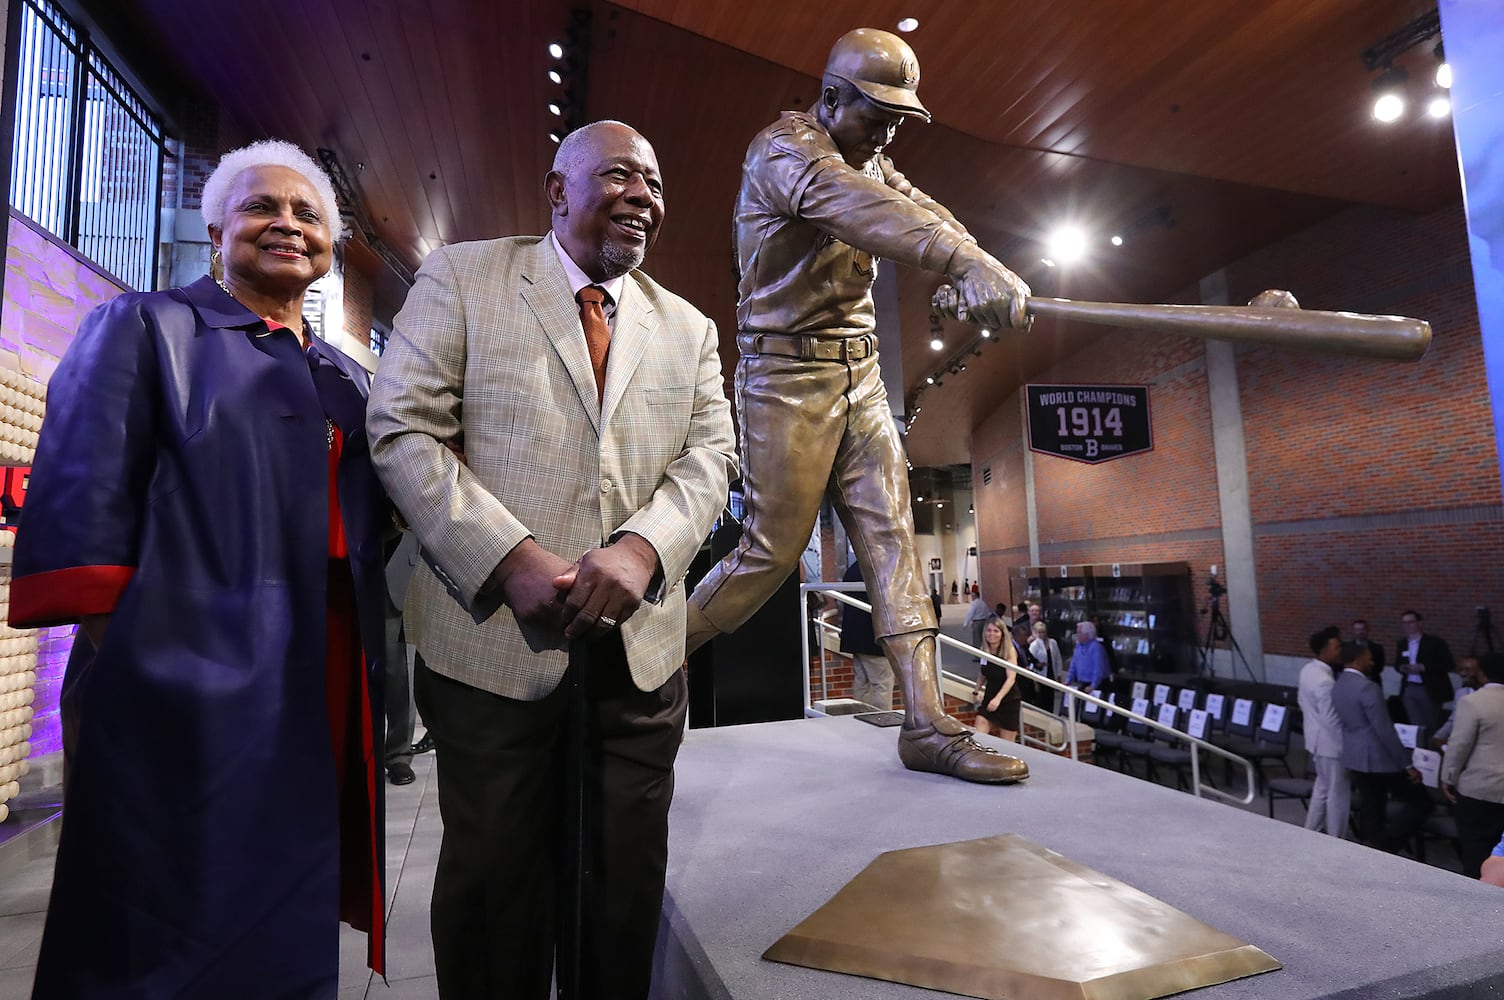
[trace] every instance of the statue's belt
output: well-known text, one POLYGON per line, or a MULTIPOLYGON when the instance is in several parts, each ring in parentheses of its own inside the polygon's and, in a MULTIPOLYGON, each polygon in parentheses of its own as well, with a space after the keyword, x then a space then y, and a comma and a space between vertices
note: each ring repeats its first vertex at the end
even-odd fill
POLYGON ((738 336, 738 347, 742 355, 775 355, 807 360, 850 362, 862 360, 877 353, 878 342, 876 334, 850 335, 794 334, 753 331, 743 331, 738 336))

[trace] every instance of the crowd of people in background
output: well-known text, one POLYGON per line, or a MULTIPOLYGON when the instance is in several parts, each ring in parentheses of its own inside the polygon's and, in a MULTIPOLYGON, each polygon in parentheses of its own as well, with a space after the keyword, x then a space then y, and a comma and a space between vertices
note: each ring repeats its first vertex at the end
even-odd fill
MULTIPOLYGON (((1391 654, 1370 636, 1367 620, 1355 619, 1347 635, 1332 625, 1310 635, 1311 658, 1300 671, 1297 692, 1312 784, 1305 827, 1393 852, 1407 846, 1438 808, 1449 808, 1456 823, 1459 857, 1465 875, 1504 885, 1504 652, 1454 658, 1447 641, 1425 630, 1423 614, 1408 609, 1399 617, 1400 633, 1391 654), (1435 770, 1429 787, 1413 759, 1417 747, 1435 770), (1386 697, 1383 684, 1386 663, 1399 675, 1397 693, 1386 697), (1426 755, 1440 753, 1439 767, 1426 755)), ((1059 712, 1058 695, 1028 678, 1031 673, 1049 677, 1082 691, 1103 691, 1114 674, 1113 651, 1093 619, 1076 622, 1071 656, 1065 658, 1037 603, 990 605, 975 589, 963 625, 972 645, 1008 662, 1007 668, 981 658, 974 693, 978 731, 1017 740, 1021 703, 1059 712)))
POLYGON ((1403 634, 1396 643, 1394 663, 1400 682, 1398 694, 1385 698, 1383 686, 1384 649, 1369 638, 1367 621, 1354 621, 1350 640, 1344 643, 1335 625, 1319 630, 1309 638, 1313 658, 1302 669, 1298 688, 1306 745, 1316 775, 1305 826, 1340 837, 1348 835, 1350 818, 1358 839, 1379 849, 1395 851, 1410 841, 1441 801, 1449 805, 1456 824, 1459 856, 1465 876, 1480 878, 1490 857, 1504 850, 1504 655, 1489 652, 1455 661, 1446 641, 1425 631, 1423 615, 1408 609, 1399 618, 1403 634), (1352 791, 1359 797, 1357 817, 1349 817, 1352 791), (1395 724, 1408 727, 1403 741, 1395 724), (1429 782, 1423 779, 1423 768, 1433 774, 1429 782))

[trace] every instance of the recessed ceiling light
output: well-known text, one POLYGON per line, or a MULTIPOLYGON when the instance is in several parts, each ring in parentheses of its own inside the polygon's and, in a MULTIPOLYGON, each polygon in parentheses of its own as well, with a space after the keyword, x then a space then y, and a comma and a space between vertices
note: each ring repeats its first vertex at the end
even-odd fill
POLYGON ((926 382, 927 385, 934 385, 935 381, 934 377, 927 377, 926 382))
POLYGON ((1453 81, 1453 73, 1452 68, 1449 63, 1443 62, 1437 68, 1435 76, 1435 81, 1438 86, 1449 90, 1453 81))
POLYGON ((564 48, 559 42, 553 42, 548 45, 548 52, 551 57, 555 59, 562 59, 564 54, 564 48))
POLYGON ((1404 112, 1404 94, 1407 77, 1406 71, 1399 67, 1389 67, 1372 82, 1372 88, 1377 96, 1373 108, 1373 116, 1379 121, 1388 123, 1397 120, 1404 112))
POLYGON ((549 80, 556 84, 562 84, 563 80, 563 76, 558 68, 553 68, 548 71, 547 75, 549 80))
POLYGON ((1041 262, 1047 267, 1054 268, 1056 265, 1054 261, 1048 258, 1040 258, 1041 262))
POLYGON ((1110 241, 1113 246, 1122 246, 1124 242, 1122 235, 1113 235, 1110 241))
POLYGON ((560 104, 551 101, 547 106, 548 111, 553 115, 557 117, 563 117, 563 110, 560 104))
POLYGON ((1078 227, 1072 226, 1063 226, 1049 234, 1046 243, 1051 259, 1067 265, 1084 257, 1087 250, 1088 242, 1085 232, 1078 227))
POLYGON ((982 339, 990 339, 993 333, 988 329, 984 328, 980 331, 980 335, 982 339))
POLYGON ((931 339, 930 344, 931 350, 939 351, 943 349, 944 345, 944 341, 939 336, 931 339))
POLYGON ((1402 115, 1404 108, 1403 99, 1397 95, 1392 93, 1383 95, 1376 99, 1373 109, 1373 115, 1377 120, 1387 123, 1395 121, 1402 115))
POLYGON ((1439 95, 1432 98, 1427 105, 1427 112, 1431 117, 1440 119, 1447 117, 1450 111, 1450 102, 1448 97, 1439 95))
POLYGON ((919 25, 918 19, 913 17, 906 17, 897 22, 897 27, 900 32, 907 33, 916 30, 919 25))
POLYGON ((560 142, 563 136, 559 130, 553 130, 548 133, 549 138, 556 144, 560 142))

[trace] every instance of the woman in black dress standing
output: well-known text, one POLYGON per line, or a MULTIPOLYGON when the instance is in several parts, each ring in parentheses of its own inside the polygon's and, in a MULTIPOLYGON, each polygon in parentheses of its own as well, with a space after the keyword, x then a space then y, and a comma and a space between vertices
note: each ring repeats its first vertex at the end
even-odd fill
MULTIPOLYGON (((997 664, 986 658, 980 658, 981 670, 972 694, 980 700, 974 728, 981 734, 999 736, 1007 741, 1017 742, 1019 733, 1021 696, 1016 670, 997 664)), ((1015 646, 1008 636, 1001 620, 994 616, 983 626, 982 651, 1016 666, 1019 658, 1015 646)))

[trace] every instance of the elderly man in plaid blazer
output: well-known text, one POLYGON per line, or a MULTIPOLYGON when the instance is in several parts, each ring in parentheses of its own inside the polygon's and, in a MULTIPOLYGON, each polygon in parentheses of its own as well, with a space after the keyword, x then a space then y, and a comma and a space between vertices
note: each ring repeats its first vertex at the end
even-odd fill
POLYGON ((416 699, 437 746, 443 836, 431 918, 440 994, 447 998, 548 997, 556 946, 561 974, 579 962, 582 997, 646 997, 664 882, 673 765, 685 719, 683 576, 724 503, 736 459, 715 328, 704 315, 636 270, 664 218, 656 155, 643 137, 620 123, 601 121, 566 136, 545 182, 554 227, 549 235, 452 245, 430 255, 399 314, 373 388, 368 420, 376 469, 424 550, 407 599, 408 624, 422 660, 415 679, 416 699), (578 808, 585 832, 580 911, 575 915, 560 852, 578 808), (582 746, 583 796, 564 759, 582 746))

